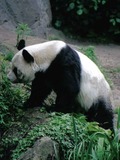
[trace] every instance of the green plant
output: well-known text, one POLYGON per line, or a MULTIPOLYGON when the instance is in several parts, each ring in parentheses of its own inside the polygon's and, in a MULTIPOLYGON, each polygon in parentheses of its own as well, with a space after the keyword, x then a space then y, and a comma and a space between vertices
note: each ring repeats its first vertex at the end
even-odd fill
POLYGON ((107 72, 116 73, 120 73, 120 67, 116 67, 116 68, 111 69, 107 72))
POLYGON ((23 104, 23 102, 25 98, 24 94, 25 94, 24 90, 21 91, 21 87, 19 84, 18 86, 12 85, 10 81, 8 80, 6 71, 7 67, 5 66, 8 66, 7 62, 6 62, 3 57, 2 61, 1 59, 0 70, 1 75, 0 80, 0 125, 3 132, 6 127, 9 127, 10 123, 15 120, 16 115, 18 116, 18 115, 23 104), (21 102, 20 100, 21 98, 21 102), (15 114, 13 113, 17 113, 15 114))
POLYGON ((84 48, 79 49, 90 59, 95 63, 100 66, 99 62, 96 55, 94 51, 94 47, 92 46, 88 46, 90 47, 84 48))
POLYGON ((110 136, 107 132, 101 132, 100 130, 96 130, 96 132, 95 132, 89 136, 89 142, 87 142, 85 138, 84 140, 83 138, 82 142, 79 143, 75 145, 73 150, 71 150, 68 156, 67 160, 115 160, 113 159, 118 160, 120 159, 120 147, 119 138, 120 130, 119 132, 120 124, 120 108, 118 111, 117 126, 115 127, 115 131, 114 136, 112 139, 110 136), (88 143, 86 145, 86 142, 88 143))
POLYGON ((16 122, 20 120, 19 119, 23 116, 22 106, 23 108, 23 103, 25 100, 27 95, 26 94, 25 89, 23 86, 19 85, 14 85, 8 80, 7 75, 7 70, 9 67, 8 61, 6 61, 6 59, 10 60, 12 56, 10 52, 10 57, 2 56, 0 54, 0 136, 1 134, 0 141, 0 158, 4 157, 4 155, 7 151, 8 156, 11 149, 8 150, 10 144, 15 144, 18 140, 16 137, 12 139, 8 138, 10 137, 5 137, 4 139, 4 136, 7 131, 13 124, 18 123, 16 122))
POLYGON ((30 34, 31 30, 28 26, 27 24, 21 23, 19 24, 18 25, 18 26, 16 30, 17 38, 17 45, 18 43, 20 40, 20 39, 24 39, 26 36, 30 34))
POLYGON ((4 60, 11 61, 14 55, 14 53, 12 52, 10 52, 6 54, 5 53, 4 60))

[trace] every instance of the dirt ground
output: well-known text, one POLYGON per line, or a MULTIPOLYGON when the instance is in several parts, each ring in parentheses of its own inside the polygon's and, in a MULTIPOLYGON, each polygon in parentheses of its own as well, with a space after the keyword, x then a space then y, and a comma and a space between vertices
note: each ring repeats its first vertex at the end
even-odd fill
MULTIPOLYGON (((87 43, 80 42, 74 43, 76 42, 70 41, 68 42, 74 46, 85 47, 90 46, 94 46, 96 55, 97 55, 99 59, 102 66, 106 69, 111 80, 113 84, 112 87, 113 98, 113 102, 115 107, 120 107, 120 47, 119 45, 111 44, 102 45, 104 44, 99 44, 91 43, 93 44, 86 42, 87 43)), ((6 45, 12 49, 15 50, 16 40, 16 34, 13 32, 7 30, 1 27, 0 28, 0 44, 6 45)), ((46 40, 36 37, 29 37, 27 40, 27 45, 38 43, 45 41, 46 40)))

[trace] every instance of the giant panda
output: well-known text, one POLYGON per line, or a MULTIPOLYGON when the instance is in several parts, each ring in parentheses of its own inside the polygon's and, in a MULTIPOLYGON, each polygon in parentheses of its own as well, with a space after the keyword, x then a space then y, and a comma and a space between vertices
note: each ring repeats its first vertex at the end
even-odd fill
POLYGON ((114 119, 112 106, 110 98, 111 94, 110 88, 105 78, 94 62, 93 62, 86 56, 80 52, 70 47, 69 45, 62 41, 54 40, 55 41, 50 41, 25 47, 23 42, 18 47, 20 50, 14 56, 12 60, 12 66, 11 70, 8 74, 9 80, 14 83, 20 82, 21 83, 28 82, 32 82, 31 89, 31 94, 29 98, 25 104, 27 107, 31 107, 40 106, 53 89, 57 96, 54 111, 59 112, 67 113, 74 112, 81 112, 81 111, 85 114, 88 121, 94 121, 98 122, 100 126, 104 128, 113 130, 113 121, 114 119))

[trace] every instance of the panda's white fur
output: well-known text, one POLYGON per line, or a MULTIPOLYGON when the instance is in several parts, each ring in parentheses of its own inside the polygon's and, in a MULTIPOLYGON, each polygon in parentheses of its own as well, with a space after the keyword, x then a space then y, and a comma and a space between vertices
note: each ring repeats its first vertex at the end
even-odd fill
MULTIPOLYGON (((94 62, 93 62, 86 56, 80 52, 76 51, 77 50, 70 49, 70 51, 77 53, 78 58, 80 62, 81 71, 80 76, 80 89, 79 87, 80 92, 76 94, 76 98, 75 98, 77 102, 85 111, 89 111, 93 105, 93 111, 94 109, 94 105, 96 105, 99 100, 99 104, 104 106, 103 110, 110 112, 110 117, 108 112, 108 120, 111 124, 113 120, 112 110, 110 102, 111 91, 109 85, 105 79, 104 75, 103 75, 94 62), (110 107, 109 109, 109 105, 110 103, 110 107)), ((54 61, 61 51, 63 49, 67 47, 66 43, 62 41, 49 41, 51 42, 47 42, 30 46, 28 46, 22 49, 13 57, 12 64, 12 69, 8 75, 8 78, 13 82, 17 82, 17 78, 13 70, 14 70, 15 66, 17 68, 17 72, 20 72, 21 79, 23 82, 29 81, 27 82, 33 81, 36 77, 36 73, 41 72, 45 72, 50 67, 52 62, 54 61), (32 63, 27 63, 23 56, 23 51, 25 50, 34 58, 34 62, 32 63)), ((38 80, 36 80, 37 82, 38 84, 38 80)), ((113 127, 109 127, 107 128, 111 128, 113 127)), ((63 98, 64 100, 64 95, 63 98)), ((106 128, 108 127, 103 127, 106 128)))
POLYGON ((48 42, 39 44, 32 45, 24 48, 26 50, 34 57, 34 63, 28 64, 24 59, 22 55, 23 49, 16 53, 12 60, 12 69, 10 73, 9 72, 8 77, 12 82, 16 82, 17 81, 17 77, 15 75, 13 71, 13 68, 17 66, 18 70, 22 72, 25 77, 25 81, 31 82, 35 77, 35 73, 39 71, 44 71, 48 68, 50 64, 59 52, 60 52, 61 48, 65 47, 66 44, 64 42, 60 41, 52 41, 48 42))
POLYGON ((109 100, 111 93, 110 87, 107 81, 106 81, 104 76, 98 68, 95 63, 94 63, 85 55, 77 51, 78 54, 81 60, 81 69, 82 67, 81 74, 81 83, 80 88, 81 91, 77 98, 77 99, 83 108, 86 110, 90 109, 90 108, 92 105, 92 103, 97 101, 97 99, 101 98, 101 97, 105 99, 106 101, 110 101, 109 100))
POLYGON ((38 44, 26 47, 25 49, 33 56, 36 63, 39 67, 39 68, 41 71, 45 71, 49 66, 54 59, 55 59, 56 55, 60 52, 61 48, 63 48, 67 45, 64 42, 60 41, 49 41, 49 42, 38 44))

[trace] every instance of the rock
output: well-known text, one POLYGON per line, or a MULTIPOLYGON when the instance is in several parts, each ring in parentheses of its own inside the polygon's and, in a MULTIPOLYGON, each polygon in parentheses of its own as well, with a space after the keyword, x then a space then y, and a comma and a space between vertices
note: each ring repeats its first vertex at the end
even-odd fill
POLYGON ((51 24, 52 16, 51 12, 51 8, 49 0, 28 0, 14 0, 8 1, 10 0, 3 0, 5 1, 0 1, 0 25, 5 27, 6 28, 11 30, 15 30, 19 23, 29 24, 28 25, 32 30, 34 35, 40 35, 45 38, 47 30, 51 24))
POLYGON ((57 152, 58 157, 59 155, 59 147, 58 143, 55 142, 48 137, 44 137, 42 138, 37 140, 33 146, 33 147, 28 149, 25 153, 22 154, 18 160, 55 160, 55 155, 56 157, 55 149, 57 152))

